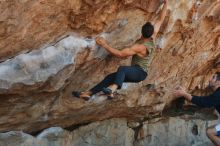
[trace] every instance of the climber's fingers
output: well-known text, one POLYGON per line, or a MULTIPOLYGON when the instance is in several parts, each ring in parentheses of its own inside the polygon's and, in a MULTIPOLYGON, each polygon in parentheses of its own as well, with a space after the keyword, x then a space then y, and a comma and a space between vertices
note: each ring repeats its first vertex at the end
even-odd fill
POLYGON ((99 45, 102 45, 106 43, 105 39, 101 37, 97 37, 96 39, 96 43, 99 45))
POLYGON ((167 2, 167 0, 163 0, 163 3, 166 4, 167 2))

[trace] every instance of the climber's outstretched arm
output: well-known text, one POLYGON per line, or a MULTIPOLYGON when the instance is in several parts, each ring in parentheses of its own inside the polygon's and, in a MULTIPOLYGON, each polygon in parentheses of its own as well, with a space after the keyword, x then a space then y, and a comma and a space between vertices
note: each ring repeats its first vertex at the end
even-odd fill
POLYGON ((151 23, 154 25, 154 33, 152 37, 155 39, 157 35, 164 20, 167 12, 168 2, 168 0, 164 0, 163 2, 164 2, 162 10, 161 10, 158 18, 151 23))
POLYGON ((107 44, 105 40, 103 38, 99 37, 96 39, 96 43, 104 48, 110 53, 115 56, 119 58, 124 58, 135 55, 136 54, 143 52, 144 49, 146 52, 146 48, 145 48, 141 45, 132 45, 134 46, 127 48, 122 49, 124 50, 119 50, 114 48, 107 44))

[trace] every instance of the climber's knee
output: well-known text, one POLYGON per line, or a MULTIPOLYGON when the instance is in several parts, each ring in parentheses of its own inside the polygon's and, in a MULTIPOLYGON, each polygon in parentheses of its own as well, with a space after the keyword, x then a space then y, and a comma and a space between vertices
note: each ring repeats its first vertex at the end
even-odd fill
POLYGON ((127 68, 127 66, 121 66, 118 68, 118 72, 125 72, 127 68))
POLYGON ((116 73, 110 73, 112 74, 108 74, 105 78, 106 79, 113 80, 115 77, 116 73))

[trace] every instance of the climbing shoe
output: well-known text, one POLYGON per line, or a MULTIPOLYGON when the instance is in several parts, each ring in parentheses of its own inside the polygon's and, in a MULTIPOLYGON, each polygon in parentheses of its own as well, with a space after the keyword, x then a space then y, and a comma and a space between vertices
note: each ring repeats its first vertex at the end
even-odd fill
POLYGON ((81 98, 87 101, 92 97, 90 96, 82 96, 80 95, 84 92, 74 91, 73 90, 72 95, 78 98, 81 98))
POLYGON ((112 100, 114 97, 114 92, 109 88, 103 88, 102 91, 105 95, 107 95, 108 100, 112 100))

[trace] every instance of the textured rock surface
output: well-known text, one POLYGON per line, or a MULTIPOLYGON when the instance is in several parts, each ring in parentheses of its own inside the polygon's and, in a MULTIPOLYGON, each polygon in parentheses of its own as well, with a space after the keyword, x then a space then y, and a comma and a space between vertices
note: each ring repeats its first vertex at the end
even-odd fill
POLYGON ((115 71, 119 65, 125 65, 129 64, 130 58, 126 60, 121 60, 107 55, 105 51, 94 44, 94 38, 100 35, 106 38, 111 45, 119 49, 132 44, 140 37, 140 30, 142 25, 145 21, 149 21, 157 17, 157 11, 160 6, 160 0, 94 0, 57 0, 53 1, 49 0, 34 1, 28 0, 19 0, 17 1, 5 0, 0 2, 0 59, 2 62, 0 64, 0 131, 23 130, 26 132, 35 132, 52 126, 67 127, 72 125, 85 124, 96 121, 112 118, 125 118, 130 121, 142 121, 142 120, 160 116, 165 109, 166 105, 170 105, 172 98, 169 91, 176 85, 181 85, 187 88, 191 92, 195 94, 201 94, 204 90, 211 75, 216 71, 220 69, 220 24, 220 2, 217 0, 206 0, 202 1, 196 0, 169 0, 169 12, 158 36, 157 45, 163 50, 157 52, 150 68, 147 80, 138 84, 124 84, 124 88, 114 100, 110 101, 106 100, 106 97, 94 97, 88 103, 79 99, 72 98, 71 93, 72 90, 85 90, 90 88, 107 74, 115 71))
POLYGON ((135 8, 141 8, 149 11, 150 12, 155 12, 160 5, 159 0, 154 1, 146 0, 131 1, 125 0, 122 1, 118 0, 97 0, 93 1, 89 0, 44 0, 37 1, 27 0, 20 0, 16 1, 6 0, 2 0, 0 4, 0 28, 1 26, 0 35, 1 40, 0 45, 1 50, 0 55, 0 60, 3 60, 15 55, 23 51, 27 51, 38 48, 38 47, 47 43, 52 42, 67 32, 73 30, 81 33, 88 34, 95 34, 98 32, 102 32, 109 22, 115 20, 118 13, 124 10, 128 7, 135 8))
MULTIPOLYGON (((28 11, 24 13, 30 25, 34 24, 31 28, 24 24, 23 29, 17 30, 16 35, 25 32, 24 37, 32 46, 31 48, 27 47, 25 41, 14 41, 14 45, 7 46, 12 48, 2 47, 2 55, 7 58, 16 55, 16 52, 22 53, 26 48, 31 52, 19 55, 0 64, 1 72, 0 80, 1 98, 2 99, 1 106, 0 131, 17 130, 22 130, 30 132, 40 130, 54 125, 64 127, 77 124, 86 123, 113 117, 125 117, 129 119, 141 118, 149 115, 149 113, 154 114, 159 114, 163 107, 162 99, 162 95, 155 101, 149 97, 147 105, 137 101, 138 99, 144 93, 146 89, 133 88, 131 92, 134 95, 127 98, 126 94, 120 96, 114 101, 106 101, 106 97, 99 97, 86 103, 87 102, 72 98, 70 94, 72 90, 82 90, 92 86, 104 77, 108 73, 114 71, 118 67, 114 64, 122 61, 114 58, 106 57, 106 53, 102 48, 98 48, 94 43, 94 38, 97 34, 103 36, 108 39, 111 44, 119 48, 126 45, 132 44, 140 35, 140 27, 150 15, 145 17, 145 12, 139 10, 142 2, 138 2, 136 6, 129 2, 119 1, 83 1, 82 5, 80 1, 72 1, 72 6, 76 6, 75 2, 79 8, 70 8, 68 12, 57 13, 61 9, 63 4, 70 6, 68 2, 62 3, 62 1, 56 2, 43 1, 39 2, 18 1, 16 5, 25 7, 25 4, 30 3, 29 9, 32 13, 28 11), (68 24, 70 30, 66 30, 66 35, 59 37, 62 32, 57 30, 59 23, 54 23, 55 28, 51 26, 48 12, 52 14, 54 10, 50 11, 45 8, 53 7, 60 9, 52 15, 56 18, 66 13, 65 19, 68 17, 69 23, 63 20, 60 22, 64 23, 59 29, 63 31, 62 27, 68 24), (50 25, 40 24, 36 27, 36 35, 38 39, 28 41, 29 35, 33 35, 31 29, 35 28, 34 20, 42 17, 43 22, 50 24, 50 25), (56 42, 50 43, 49 39, 54 40, 48 37, 49 32, 41 29, 41 25, 45 27, 49 27, 54 29, 49 29, 54 37, 56 36, 56 42), (89 17, 91 14, 90 10, 101 17, 94 19, 89 17), (39 43, 39 38, 42 41, 39 49, 31 51, 37 47, 39 43), (68 32, 81 33, 77 35, 68 32), (158 106, 153 107, 148 105, 153 104, 158 106), (94 35, 91 37, 86 37, 86 35, 94 35), (128 8, 123 8, 125 4, 128 8), (141 105, 140 109, 137 105, 141 105), (104 26, 103 22, 107 23, 104 26), (99 6, 99 9, 95 6, 99 6), (103 67, 108 66, 108 68, 103 67)), ((149 5, 155 6, 150 11, 156 11, 160 3, 155 1, 149 5)), ((10 15, 5 11, 1 17, 7 19, 10 15)), ((5 44, 12 38, 11 34, 8 38, 0 43, 5 44)), ((3 1, 2 6, 9 6, 10 1, 3 1)), ((119 64, 126 64, 127 60, 119 64)), ((18 9, 18 11, 23 11, 23 9, 18 9)), ((2 35, 3 38, 8 35, 2 35)), ((156 93, 151 93, 156 96, 156 93)))
POLYGON ((7 145, 8 146, 48 146, 88 146, 148 146, 207 146, 212 145, 207 138, 204 133, 205 128, 215 121, 210 122, 199 120, 190 120, 178 118, 170 118, 159 121, 150 121, 143 123, 143 127, 136 131, 138 135, 136 140, 135 137, 135 131, 132 129, 127 126, 127 121, 124 119, 113 119, 100 122, 96 122, 79 128, 71 132, 58 127, 53 127, 45 130, 39 134, 35 137, 29 135, 22 132, 16 132, 0 133, 0 145, 3 146, 7 145))
POLYGON ((205 132, 207 126, 215 125, 217 121, 207 121, 191 119, 185 118, 187 119, 177 118, 170 118, 168 119, 161 120, 158 122, 156 118, 152 121, 144 122, 142 127, 139 132, 137 140, 136 140, 134 145, 137 146, 197 146, 201 145, 208 146, 208 145, 212 146, 211 142, 207 139, 205 132))
POLYGON ((29 135, 22 132, 12 132, 4 133, 0 134, 0 144, 1 146, 5 145, 10 146, 28 146, 32 145, 41 146, 74 146, 98 146, 96 145, 105 146, 131 146, 133 145, 134 135, 134 131, 128 127, 127 126, 127 121, 124 119, 113 119, 106 121, 93 123, 87 126, 81 127, 79 129, 75 130, 72 132, 70 132, 58 127, 53 127, 45 130, 41 133, 35 137, 29 135))
MULTIPOLYGON (((69 65, 74 64, 74 60, 78 52, 83 51, 84 48, 88 47, 92 48, 94 46, 95 42, 91 40, 85 40, 81 38, 78 38, 74 36, 70 36, 61 40, 57 43, 52 46, 47 47, 39 50, 36 50, 26 54, 22 54, 14 58, 1 63, 0 68, 0 76, 1 80, 0 89, 8 89, 12 88, 16 84, 33 85, 42 82, 47 82, 48 78, 55 75, 69 65)), ((69 78, 71 74, 74 70, 73 69, 67 74, 65 74, 66 77, 61 76, 60 80, 63 80, 52 85, 55 91, 59 89, 63 86, 65 80, 69 78)))

